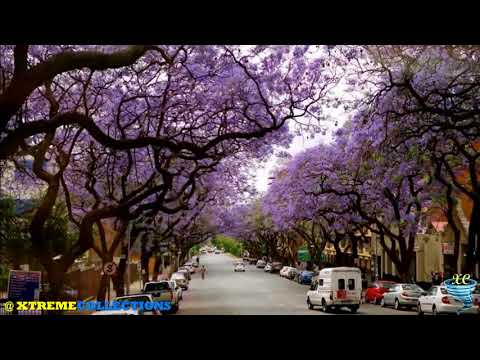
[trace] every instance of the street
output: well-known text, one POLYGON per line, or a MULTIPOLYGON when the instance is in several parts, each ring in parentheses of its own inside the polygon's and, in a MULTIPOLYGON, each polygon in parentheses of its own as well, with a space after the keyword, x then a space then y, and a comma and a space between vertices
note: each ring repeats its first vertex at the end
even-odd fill
MULTIPOLYGON (((204 281, 198 272, 193 274, 188 291, 184 292, 183 298, 178 315, 333 315, 329 313, 323 313, 318 309, 308 310, 305 297, 309 287, 281 277, 277 274, 266 273, 262 269, 258 269, 253 265, 247 265, 245 272, 233 272, 233 265, 235 258, 227 254, 208 254, 200 256, 200 265, 204 265, 208 268, 204 281)), ((399 310, 401 311, 369 304, 362 304, 357 314, 370 315, 415 315, 415 311, 399 310)), ((335 313, 351 315, 348 309, 346 309, 335 313)))

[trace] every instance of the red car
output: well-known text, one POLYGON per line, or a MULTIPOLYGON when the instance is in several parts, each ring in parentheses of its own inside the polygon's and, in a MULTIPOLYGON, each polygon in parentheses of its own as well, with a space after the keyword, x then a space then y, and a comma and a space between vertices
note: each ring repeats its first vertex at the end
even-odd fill
POLYGON ((392 281, 387 281, 379 280, 369 285, 365 293, 365 302, 367 303, 371 303, 380 304, 381 299, 383 298, 383 294, 396 284, 396 283, 392 281))

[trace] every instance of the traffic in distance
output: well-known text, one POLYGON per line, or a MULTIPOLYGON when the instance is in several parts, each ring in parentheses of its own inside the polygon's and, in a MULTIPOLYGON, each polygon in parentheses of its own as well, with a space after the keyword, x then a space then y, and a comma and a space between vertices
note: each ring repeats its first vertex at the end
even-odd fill
POLYGON ((141 293, 114 299, 120 301, 136 299, 147 301, 166 301, 172 304, 170 311, 143 311, 139 310, 97 311, 92 315, 171 315, 220 314, 288 314, 310 314, 317 315, 326 314, 400 315, 451 314, 480 315, 480 285, 476 287, 472 294, 473 306, 463 310, 464 304, 456 298, 448 293, 445 284, 436 285, 426 290, 415 284, 398 283, 381 279, 365 285, 360 269, 353 267, 339 267, 325 268, 318 271, 308 271, 274 262, 246 257, 240 259, 213 247, 202 247, 198 256, 194 256, 171 275, 169 280, 146 282, 141 293), (242 292, 254 299, 244 305, 242 292), (274 301, 268 308, 264 303, 268 297, 274 301))

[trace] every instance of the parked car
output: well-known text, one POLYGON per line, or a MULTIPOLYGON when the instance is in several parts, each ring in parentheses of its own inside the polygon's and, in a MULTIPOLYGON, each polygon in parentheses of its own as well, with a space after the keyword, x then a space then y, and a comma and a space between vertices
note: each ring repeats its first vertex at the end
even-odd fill
POLYGON ((191 274, 189 268, 185 267, 180 267, 177 272, 180 272, 184 274, 188 281, 192 280, 191 279, 191 274))
POLYGON ((258 260, 256 264, 256 268, 265 268, 266 264, 267 263, 263 260, 258 260))
POLYGON ((422 288, 415 284, 403 283, 399 284, 396 284, 383 294, 381 301, 381 307, 389 306, 393 306, 397 310, 403 307, 413 308, 417 306, 418 300, 425 292, 422 288))
MULTIPOLYGON (((122 310, 123 309, 114 310, 102 310, 93 312, 91 315, 160 315, 160 311, 159 313, 156 309, 148 310, 138 308, 134 309, 133 308, 122 310)), ((154 300, 152 296, 147 294, 135 294, 133 295, 129 295, 115 298, 113 301, 121 302, 124 301, 130 301, 153 302, 154 300)))
POLYGON ((183 273, 179 272, 174 272, 176 273, 173 273, 170 280, 174 280, 182 289, 183 290, 188 290, 188 281, 183 273))
POLYGON ((286 277, 291 280, 295 280, 297 278, 299 271, 299 270, 293 267, 287 272, 286 277))
MULTIPOLYGON (((422 315, 425 313, 431 313, 435 315, 442 314, 458 314, 463 307, 463 302, 455 299, 453 296, 448 294, 447 289, 443 286, 433 286, 427 291, 425 295, 420 296, 417 303, 417 314, 422 315)), ((474 304, 474 306, 460 313, 473 314, 480 314, 480 307, 474 304)))
POLYGON ((183 267, 187 268, 190 272, 192 274, 194 274, 196 271, 195 267, 194 267, 192 262, 188 262, 184 264, 183 267))
POLYGON ((301 284, 311 284, 312 282, 312 278, 316 275, 318 275, 318 272, 308 271, 299 271, 297 275, 297 282, 301 284))
POLYGON ((144 286, 143 293, 151 296, 154 301, 166 301, 171 303, 172 308, 170 312, 175 314, 179 308, 180 299, 177 287, 180 287, 179 283, 174 279, 173 279, 169 281, 146 282, 144 286), (173 288, 172 280, 174 281, 176 287, 173 288))
POLYGON ((179 301, 183 300, 183 291, 181 287, 177 284, 175 280, 171 280, 169 281, 171 289, 175 292, 176 296, 177 297, 179 301))
POLYGON ((312 283, 310 289, 307 293, 307 304, 309 309, 314 309, 314 306, 320 306, 322 311, 327 312, 333 309, 344 307, 348 307, 352 313, 356 313, 360 307, 362 286, 361 271, 359 268, 349 267, 337 267, 335 268, 328 268, 322 269, 319 273, 317 281, 312 283))
POLYGON ((243 262, 241 263, 239 263, 235 264, 234 270, 235 272, 239 271, 241 272, 245 272, 245 266, 243 262))
POLYGON ((267 263, 264 267, 264 271, 267 272, 271 272, 272 268, 272 264, 271 263, 267 263))
POLYGON ((291 268, 292 267, 287 266, 283 266, 285 267, 282 267, 279 273, 280 276, 282 277, 286 277, 288 272, 291 268))
POLYGON ((382 297, 383 299, 383 294, 393 287, 396 283, 392 281, 378 280, 369 285, 368 286, 365 293, 365 302, 367 303, 371 303, 380 304, 382 297))
POLYGON ((282 263, 278 262, 272 262, 271 267, 270 273, 279 272, 282 268, 283 267, 282 263))
POLYGON ((213 253, 217 254, 221 254, 220 250, 215 250, 215 252, 213 253))

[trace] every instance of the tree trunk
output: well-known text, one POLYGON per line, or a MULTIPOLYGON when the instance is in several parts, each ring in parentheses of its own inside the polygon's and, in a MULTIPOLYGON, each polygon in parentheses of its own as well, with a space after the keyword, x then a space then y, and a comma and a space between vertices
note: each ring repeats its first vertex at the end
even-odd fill
POLYGON ((110 276, 105 274, 102 274, 98 292, 97 295, 97 301, 105 301, 106 299, 106 294, 108 286, 110 286, 110 276))
MULTIPOLYGON (((63 292, 65 281, 66 272, 57 264, 53 264, 45 268, 47 275, 48 282, 49 286, 49 290, 45 295, 46 298, 41 300, 54 301, 60 301, 65 300, 63 297, 63 292)), ((61 315, 65 312, 62 310, 49 310, 47 314, 57 315, 61 315)))
POLYGON ((141 259, 142 279, 143 283, 145 283, 149 281, 149 260, 151 256, 151 253, 149 252, 146 253, 142 252, 141 259))
POLYGON ((475 266, 479 259, 480 254, 479 253, 477 241, 480 236, 480 201, 473 201, 473 206, 472 213, 470 219, 468 238, 468 247, 466 263, 466 272, 473 275, 475 272, 475 266))
POLYGON ((162 259, 161 255, 157 255, 159 256, 155 256, 155 260, 154 267, 153 271, 154 271, 153 275, 153 279, 154 281, 158 281, 158 278, 160 274, 160 268, 162 264, 162 259))
POLYGON ((452 272, 457 272, 457 267, 460 249, 461 234, 454 216, 454 200, 452 195, 453 191, 453 186, 450 184, 448 184, 446 195, 447 195, 447 210, 446 215, 447 219, 452 229, 454 237, 454 246, 453 263, 456 265, 452 272))
POLYGON ((355 264, 355 260, 358 259, 358 239, 356 236, 352 236, 351 239, 351 255, 348 260, 349 266, 355 267, 359 267, 360 266, 355 264))
POLYGON ((399 266, 396 266, 398 274, 401 280, 401 282, 407 283, 411 283, 413 278, 413 272, 412 274, 410 263, 408 266, 406 265, 402 262, 403 263, 399 266))
POLYGON ((342 252, 338 241, 334 241, 333 244, 336 252, 335 257, 336 266, 344 266, 344 255, 342 252))
POLYGON ((115 290, 116 296, 125 296, 125 273, 130 270, 127 269, 128 253, 128 245, 123 243, 121 250, 121 258, 118 265, 116 274, 112 278, 113 285, 115 290))
POLYGON ((48 279, 49 289, 47 296, 48 300, 56 301, 63 300, 62 297, 65 280, 65 273, 59 266, 51 265, 46 270, 48 279))

